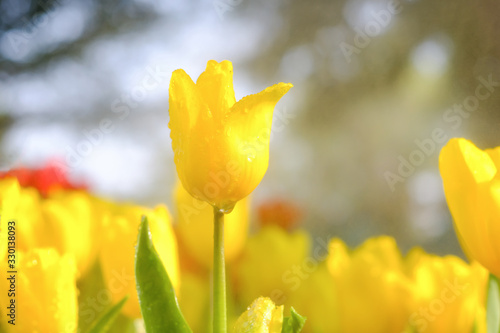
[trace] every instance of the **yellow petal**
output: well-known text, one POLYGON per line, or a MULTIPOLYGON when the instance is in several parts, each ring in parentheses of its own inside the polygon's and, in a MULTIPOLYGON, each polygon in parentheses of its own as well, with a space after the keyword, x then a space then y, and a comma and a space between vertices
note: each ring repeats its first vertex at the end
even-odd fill
POLYGON ((233 330, 234 333, 281 333, 283 321, 283 306, 276 306, 271 299, 264 297, 258 297, 238 319, 233 330))
MULTIPOLYGON (((17 269, 15 294, 16 314, 15 326, 7 323, 8 318, 2 310, 2 322, 5 332, 64 332, 73 333, 77 331, 78 312, 77 303, 76 272, 76 265, 71 255, 60 256, 54 248, 45 248, 25 252, 17 251, 17 269)), ((4 276, 0 281, 0 287, 6 291, 0 294, 0 307, 6 310, 11 298, 7 294, 9 280, 4 276)), ((6 272, 7 268, 3 263, 1 271, 6 272)))
MULTIPOLYGON (((195 259, 203 267, 211 269, 213 262, 213 207, 207 203, 193 198, 179 182, 174 194, 177 221, 176 230, 183 248, 187 250, 189 255, 195 259)), ((250 197, 246 197, 239 202, 231 213, 225 215, 224 241, 225 245, 225 257, 227 262, 230 263, 240 254, 246 241, 249 223, 249 213, 250 197)))
POLYGON ((208 327, 210 322, 209 313, 208 309, 210 308, 210 283, 203 275, 184 272, 182 274, 182 282, 179 295, 179 305, 183 315, 193 332, 205 332, 210 331, 208 327))
POLYGON ((409 295, 409 285, 402 271, 402 258, 393 238, 387 237, 377 237, 368 240, 353 251, 347 252, 343 242, 334 239, 330 244, 330 252, 327 263, 331 276, 331 280, 337 300, 339 332, 402 332, 405 326, 408 314, 406 303, 409 295))
POLYGON ((243 304, 248 304, 258 295, 266 296, 278 303, 283 303, 302 285, 304 274, 317 262, 308 260, 311 242, 310 236, 305 231, 297 231, 293 233, 289 233, 277 226, 271 225, 260 229, 258 233, 249 238, 238 260, 234 263, 232 271, 238 297, 243 304), (296 268, 300 268, 301 272, 297 275, 296 268), (304 265, 308 266, 303 269, 304 265))
POLYGON ((470 141, 460 138, 451 139, 442 149, 439 158, 439 166, 445 187, 452 189, 475 185, 490 181, 495 175, 497 171, 494 163, 486 152, 479 149, 470 141))
POLYGON ((500 251, 498 243, 491 234, 492 224, 497 223, 498 215, 500 211, 492 193, 492 182, 497 176, 497 168, 491 156, 496 156, 494 152, 485 152, 479 149, 470 141, 463 139, 451 139, 441 152, 439 160, 441 173, 447 202, 452 215, 459 239, 465 252, 496 274, 500 274, 500 251))
POLYGON ((88 193, 81 191, 61 191, 55 193, 42 202, 41 209, 43 212, 48 244, 42 244, 42 246, 55 246, 60 253, 72 253, 76 260, 79 273, 83 276, 95 260, 100 243, 100 230, 102 217, 98 213, 96 207, 98 204, 95 198, 91 197, 88 193))
POLYGON ((488 275, 486 270, 476 263, 468 265, 459 258, 452 256, 440 257, 427 254, 421 250, 412 250, 408 257, 409 276, 412 280, 413 302, 411 309, 410 323, 416 331, 423 331, 431 333, 450 332, 468 333, 473 331, 475 321, 485 306, 486 284, 488 275))
POLYGON ((102 249, 99 254, 102 266, 103 276, 112 298, 112 302, 116 303, 126 295, 130 296, 123 308, 123 313, 132 318, 140 318, 141 314, 136 289, 134 268, 135 248, 137 237, 137 232, 142 215, 147 215, 153 243, 175 289, 179 291, 179 274, 177 248, 176 240, 170 223, 171 219, 165 207, 160 206, 153 210, 137 206, 110 204, 108 221, 104 228, 105 232, 102 249))
POLYGON ((230 185, 225 191, 228 201, 237 201, 251 193, 258 185, 267 171, 269 158, 269 146, 273 113, 276 104, 281 98, 292 86, 291 84, 280 83, 268 88, 257 94, 246 96, 235 104, 227 115, 225 124, 227 145, 227 152, 237 169, 230 185))
POLYGON ((222 119, 224 116, 235 103, 235 95, 233 87, 233 68, 231 62, 225 60, 220 63, 210 59, 207 64, 206 70, 200 75, 196 83, 197 88, 200 93, 203 100, 208 106, 212 114, 215 118, 222 119))
POLYGON ((173 72, 169 89, 169 111, 170 119, 169 126, 171 130, 172 147, 174 152, 174 159, 179 177, 183 185, 191 195, 201 199, 200 196, 205 192, 203 186, 209 181, 206 169, 213 168, 213 157, 215 156, 213 145, 211 145, 211 137, 213 137, 215 130, 211 113, 194 83, 191 79, 183 70, 180 69, 173 72))

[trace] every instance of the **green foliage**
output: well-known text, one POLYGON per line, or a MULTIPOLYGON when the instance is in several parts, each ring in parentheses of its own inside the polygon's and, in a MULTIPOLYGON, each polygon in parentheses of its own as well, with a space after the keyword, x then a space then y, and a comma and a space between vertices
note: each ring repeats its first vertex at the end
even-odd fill
POLYGON ((500 333, 500 289, 499 287, 500 283, 499 279, 492 274, 490 275, 488 283, 487 306, 487 333, 500 333))
POLYGON ((291 314, 290 317, 285 317, 283 321, 282 332, 283 333, 297 333, 301 332, 306 320, 306 317, 304 317, 297 313, 295 309, 292 306, 290 310, 291 314))
POLYGON ((155 249, 151 239, 147 218, 143 217, 140 228, 136 250, 135 267, 135 272, 137 288, 141 311, 144 321, 147 333, 192 333, 179 308, 175 292, 167 273, 155 249))

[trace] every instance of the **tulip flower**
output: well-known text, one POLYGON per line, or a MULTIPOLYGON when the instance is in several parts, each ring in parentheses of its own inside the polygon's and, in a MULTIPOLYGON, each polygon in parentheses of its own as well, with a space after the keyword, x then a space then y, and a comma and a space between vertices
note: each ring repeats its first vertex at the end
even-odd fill
POLYGON ((195 198, 210 203, 214 208, 214 312, 214 333, 227 332, 226 317, 225 268, 224 255, 224 214, 231 212, 237 202, 250 194, 261 181, 268 167, 270 134, 274 107, 281 98, 293 85, 280 83, 267 88, 258 94, 250 95, 236 102, 232 79, 233 72, 231 62, 227 61, 209 61, 205 70, 199 77, 196 83, 181 69, 173 72, 169 89, 169 108, 172 145, 177 172, 183 186, 195 198))
MULTIPOLYGON (((1 290, 6 292, 0 293, 0 305, 2 309, 2 318, 0 332, 58 332, 77 333, 78 311, 76 277, 77 272, 75 262, 71 254, 61 256, 54 248, 40 248, 26 252, 17 250, 16 257, 16 272, 14 282, 14 294, 8 294, 11 282, 4 274, 0 280, 1 290), (11 304, 11 300, 15 300, 15 308, 12 313, 16 314, 12 317, 7 316, 12 312, 7 308, 11 304), (14 325, 6 321, 14 319, 14 325)), ((2 272, 8 271, 7 262, 3 261, 1 266, 2 272)))
POLYGON ((451 332, 458 333, 485 332, 484 328, 480 329, 482 323, 486 323, 485 305, 486 289, 488 277, 487 271, 476 262, 469 265, 459 258, 454 256, 439 257, 427 254, 419 248, 414 248, 408 255, 406 262, 409 277, 412 282, 412 313, 409 318, 409 324, 415 332, 426 332, 430 333, 451 332), (474 330, 476 324, 480 325, 474 330))
POLYGON ((476 260, 498 277, 500 277, 500 183, 500 147, 493 149, 482 150, 478 148, 471 142, 464 139, 455 138, 450 140, 440 153, 439 162, 440 171, 442 176, 447 203, 454 221, 455 228, 462 247, 468 256, 476 260))
POLYGON ((99 200, 88 193, 80 190, 62 190, 50 194, 49 196, 42 201, 41 209, 43 213, 46 237, 49 241, 50 246, 56 247, 60 253, 70 253, 74 255, 80 276, 84 276, 96 259, 98 250, 101 242, 100 236, 101 224, 103 217, 103 212, 99 207, 101 204, 99 200))
MULTIPOLYGON (((97 253, 99 240, 98 234, 101 218, 98 208, 98 200, 84 191, 78 190, 62 190, 54 191, 44 196, 34 187, 21 187, 17 179, 13 178, 0 179, 0 204, 3 221, 12 220, 19 221, 16 234, 18 249, 26 251, 38 247, 53 247, 61 254, 71 253, 76 261, 79 277, 83 276, 94 261, 97 253)), ((5 238, 4 230, 3 228, 0 233, 5 238)))
MULTIPOLYGON (((330 252, 327 262, 328 269, 331 275, 331 282, 335 288, 333 296, 337 299, 338 318, 336 318, 340 327, 339 332, 349 333, 361 332, 384 333, 399 333, 404 330, 409 312, 408 307, 411 286, 403 271, 403 259, 394 239, 389 237, 379 237, 369 239, 356 249, 350 251, 340 239, 333 239, 330 243, 330 252)), ((320 305, 313 307, 323 314, 325 310, 319 310, 320 305)), ((307 312, 303 313, 307 316, 307 312)))
POLYGON ((171 79, 169 92, 171 137, 175 163, 179 177, 185 189, 196 198, 207 202, 225 212, 231 211, 236 203, 252 192, 262 179, 268 167, 269 153, 269 144, 273 111, 276 104, 293 85, 284 83, 276 84, 257 94, 247 96, 236 103, 232 80, 233 71, 231 62, 227 61, 209 61, 206 70, 200 76, 195 84, 187 74, 181 69, 174 71, 171 79))

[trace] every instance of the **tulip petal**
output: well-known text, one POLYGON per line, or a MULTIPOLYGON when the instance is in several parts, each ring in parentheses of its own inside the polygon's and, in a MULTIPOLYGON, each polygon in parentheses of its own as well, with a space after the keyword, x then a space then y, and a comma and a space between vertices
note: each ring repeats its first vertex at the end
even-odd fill
POLYGON ((488 267, 492 273, 499 277, 500 277, 500 246, 498 246, 498 238, 500 234, 500 218, 499 220, 500 212, 500 179, 494 179, 489 188, 489 199, 486 204, 487 204, 488 214, 486 223, 488 227, 488 232, 489 242, 493 245, 493 249, 496 255, 496 264, 492 267, 488 267))
POLYGON ((245 189, 245 192, 232 191, 232 189, 227 189, 227 193, 234 198, 243 198, 253 191, 260 182, 268 168, 269 152, 269 146, 273 113, 276 104, 280 99, 292 86, 291 84, 280 83, 267 88, 259 93, 247 96, 236 102, 227 115, 226 115, 224 127, 228 129, 225 134, 228 147, 227 148, 233 161, 241 167, 233 182, 241 189, 245 189))
POLYGON ((170 119, 169 126, 171 130, 172 147, 174 152, 174 159, 179 177, 185 187, 191 173, 188 166, 198 165, 200 157, 197 153, 205 148, 195 140, 201 139, 197 136, 193 138, 193 132, 198 132, 202 137, 206 133, 211 132, 212 116, 208 107, 203 101, 194 83, 188 75, 181 69, 173 71, 169 89, 169 111, 170 119), (194 150, 190 147, 196 147, 200 149, 194 150), (201 123, 205 128, 200 128, 201 123))
POLYGON ((491 149, 487 149, 486 148, 485 153, 487 153, 495 165, 497 169, 497 172, 496 177, 499 178, 500 178, 500 172, 498 172, 499 169, 500 171, 500 147, 496 147, 498 148, 491 149))
MULTIPOLYGON (((199 92, 195 84, 183 69, 179 69, 173 72, 169 88, 169 112, 171 125, 175 126, 182 126, 182 128, 191 129, 198 122, 198 117, 207 118, 211 117, 210 111, 207 106, 203 101, 199 92)), ((173 131, 178 128, 171 128, 173 131)))
POLYGON ((213 116, 220 119, 224 116, 235 103, 235 95, 233 87, 233 68, 231 62, 226 60, 219 63, 211 59, 207 64, 206 70, 200 75, 196 83, 196 85, 204 101, 208 106, 213 116))
POLYGON ((499 257, 488 238, 490 226, 491 202, 490 183, 497 173, 497 168, 487 152, 482 151, 471 142, 464 139, 451 139, 441 152, 439 159, 440 172, 442 176, 447 202, 454 220, 458 236, 466 252, 490 269, 498 267, 499 257))
POLYGON ((440 168, 444 183, 454 187, 459 187, 487 182, 491 180, 496 175, 496 169, 495 165, 487 153, 482 151, 471 142, 467 140, 454 138, 450 140, 446 146, 442 149, 439 160, 440 168))

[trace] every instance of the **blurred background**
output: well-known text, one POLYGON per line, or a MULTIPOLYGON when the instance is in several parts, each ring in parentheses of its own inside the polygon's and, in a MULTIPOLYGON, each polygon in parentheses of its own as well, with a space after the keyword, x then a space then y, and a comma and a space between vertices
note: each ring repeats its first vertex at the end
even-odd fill
POLYGON ((500 38, 500 3, 495 0, 464 1, 394 0, 301 1, 297 0, 216 0, 204 1, 104 0, 0 0, 0 168, 40 167, 52 162, 67 170, 73 180, 86 182, 95 194, 121 201, 131 201, 150 206, 163 202, 170 206, 176 175, 168 126, 168 85, 172 71, 182 67, 195 81, 209 59, 233 61, 236 99, 281 81, 294 83, 294 88, 277 104, 272 134, 269 171, 253 195, 253 208, 278 199, 295 204, 302 212, 300 225, 315 234, 341 237, 350 245, 357 245, 371 235, 394 235, 403 251, 418 244, 433 253, 461 255, 443 193, 438 167, 439 150, 450 137, 468 137, 481 148, 500 146, 500 38))

